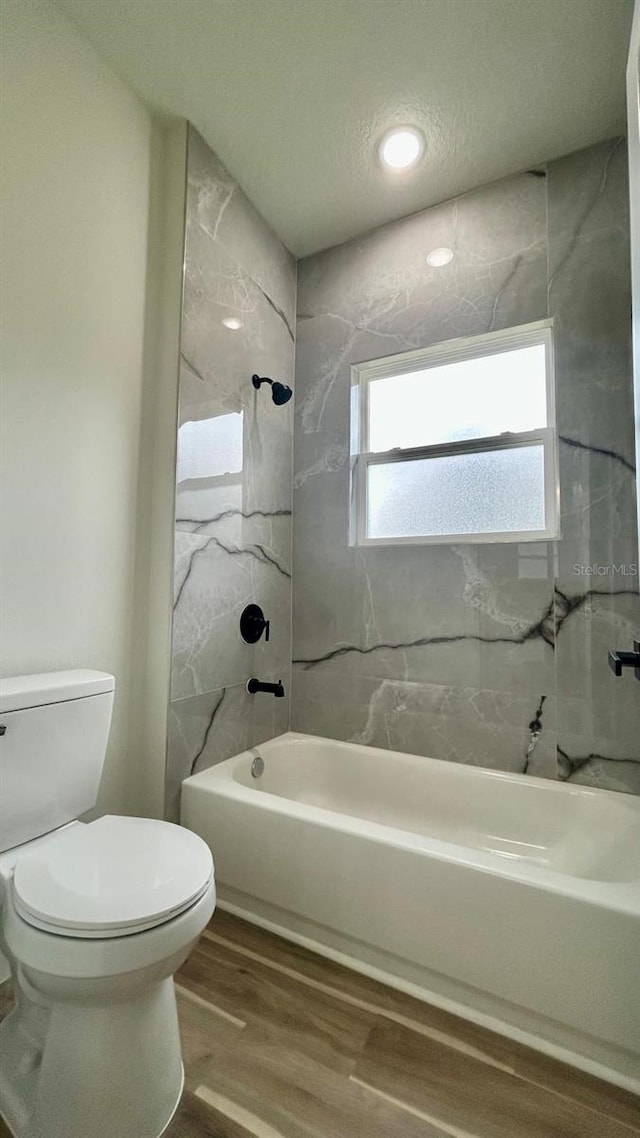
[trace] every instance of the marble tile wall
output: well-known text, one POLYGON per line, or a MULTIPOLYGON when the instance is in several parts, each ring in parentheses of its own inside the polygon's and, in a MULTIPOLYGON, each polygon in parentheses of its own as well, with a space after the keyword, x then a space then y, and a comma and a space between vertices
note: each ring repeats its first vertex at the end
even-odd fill
POLYGON ((291 637, 291 511, 292 403, 276 407, 266 386, 256 391, 250 382, 253 372, 293 384, 296 263, 195 130, 190 127, 181 352, 175 546, 175 587, 166 791, 166 816, 178 817, 180 781, 189 774, 287 730, 289 720, 291 637), (270 638, 248 646, 239 635, 239 617, 249 602, 259 603, 270 621, 270 638), (287 697, 247 696, 244 685, 253 674, 266 681, 283 680, 287 697), (240 321, 241 328, 228 328, 224 319, 240 321))
POLYGON ((640 626, 636 538, 626 151, 623 140, 612 140, 421 213, 299 262, 294 487, 294 612, 292 729, 458 761, 640 793, 640 690, 630 674, 616 681, 605 660, 609 647, 629 647, 640 626), (554 318, 561 471, 562 539, 552 543, 454 545, 359 549, 348 545, 350 364, 455 338, 548 318, 554 318), (456 254, 450 266, 429 268, 427 252, 448 245, 456 254))

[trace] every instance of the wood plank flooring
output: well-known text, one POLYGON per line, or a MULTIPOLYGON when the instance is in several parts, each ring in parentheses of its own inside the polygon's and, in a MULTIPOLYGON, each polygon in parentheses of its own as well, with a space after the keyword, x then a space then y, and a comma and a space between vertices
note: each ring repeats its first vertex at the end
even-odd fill
MULTIPOLYGON (((640 1099, 369 979, 218 910, 176 981, 186 1074, 185 1094, 165 1138, 640 1138, 640 1099)), ((0 1122, 0 1138, 10 1138, 0 1122)))
POLYGON ((167 1138, 196 1138, 213 1133, 219 1138, 635 1138, 640 1138, 640 1100, 569 1067, 351 971, 219 910, 177 978, 187 1080, 185 1098, 167 1138))

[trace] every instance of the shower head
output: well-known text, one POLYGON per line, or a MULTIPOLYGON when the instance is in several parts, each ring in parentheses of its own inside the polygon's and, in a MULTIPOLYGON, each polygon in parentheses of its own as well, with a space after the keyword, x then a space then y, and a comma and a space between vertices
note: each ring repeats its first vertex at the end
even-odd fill
POLYGON ((274 381, 267 377, 259 377, 256 373, 252 377, 252 385, 258 390, 263 383, 271 384, 272 401, 278 406, 286 404, 290 400, 293 393, 290 387, 277 381, 274 381))
POLYGON ((272 396, 273 402, 277 405, 282 405, 288 402, 291 398, 293 393, 291 388, 288 386, 278 382, 274 382, 272 385, 272 396))

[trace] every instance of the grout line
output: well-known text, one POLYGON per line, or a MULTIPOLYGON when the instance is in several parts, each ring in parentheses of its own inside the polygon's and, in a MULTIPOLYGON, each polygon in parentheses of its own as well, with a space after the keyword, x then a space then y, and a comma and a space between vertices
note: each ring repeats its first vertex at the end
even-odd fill
POLYGON ((510 1066, 492 1058, 481 1051, 443 1032, 379 1005, 366 1001, 309 977, 275 961, 208 931, 204 931, 202 937, 263 965, 302 984, 354 1007, 390 1021, 466 1055, 483 1063, 511 1075, 516 1075, 515 1070, 510 1066))
POLYGON ((246 1022, 240 1019, 220 1008, 216 1005, 206 1000, 182 985, 175 983, 176 992, 181 996, 194 1003, 210 1011, 232 1024, 239 1029, 246 1028, 246 1022))
POLYGON ((228 1119, 243 1127, 247 1133, 257 1138, 283 1138, 283 1134, 254 1114, 231 1100, 201 1084, 194 1092, 196 1097, 219 1112, 228 1119))
POLYGON ((380 1090, 374 1086, 354 1075, 349 1075, 349 1081, 363 1088, 402 1110, 438 1128, 445 1134, 449 1135, 453 1138, 478 1138, 478 1136, 457 1127, 453 1127, 439 1119, 429 1115, 424 1112, 397 1098, 380 1090))

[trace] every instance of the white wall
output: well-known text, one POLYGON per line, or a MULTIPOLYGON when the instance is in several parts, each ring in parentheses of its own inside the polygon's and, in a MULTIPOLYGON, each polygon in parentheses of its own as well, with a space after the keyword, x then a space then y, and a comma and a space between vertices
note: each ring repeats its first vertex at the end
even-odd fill
POLYGON ((137 537, 149 508, 139 487, 139 475, 152 126, 147 109, 47 0, 2 0, 3 125, 1 142, 3 246, 2 251, 3 383, 0 399, 0 670, 4 675, 82 666, 112 671, 118 680, 114 719, 100 802, 102 810, 130 812, 146 809, 137 751, 141 747, 136 662, 144 630, 135 617, 137 537))

